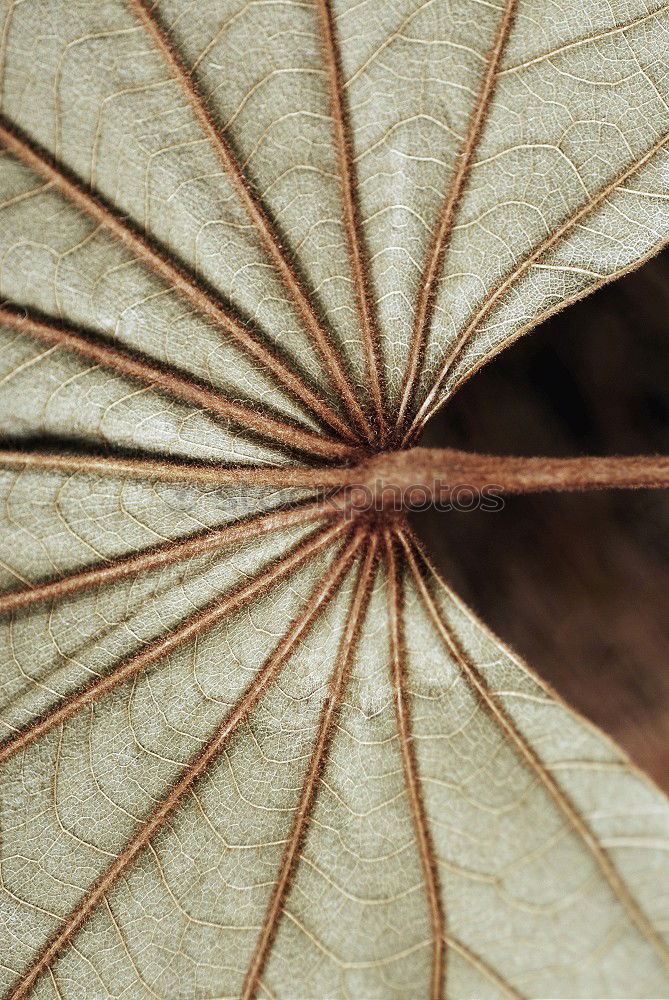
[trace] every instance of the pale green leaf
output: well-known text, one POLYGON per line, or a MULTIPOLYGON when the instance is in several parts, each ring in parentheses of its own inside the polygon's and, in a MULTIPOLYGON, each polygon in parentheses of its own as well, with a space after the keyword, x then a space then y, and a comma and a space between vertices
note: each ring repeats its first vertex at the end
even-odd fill
POLYGON ((0 398, 2 519, 0 523, 0 987, 7 998, 210 1000, 225 997, 496 1000, 500 997, 669 997, 669 804, 613 744, 549 692, 439 581, 401 524, 347 520, 317 500, 318 475, 297 477, 322 461, 351 459, 362 430, 374 450, 375 405, 405 443, 475 368, 543 317, 638 264, 667 241, 669 230, 669 7, 634 0, 350 0, 161 0, 5 0, 0 15, 0 398), (288 470, 285 482, 253 479, 266 466, 288 470))

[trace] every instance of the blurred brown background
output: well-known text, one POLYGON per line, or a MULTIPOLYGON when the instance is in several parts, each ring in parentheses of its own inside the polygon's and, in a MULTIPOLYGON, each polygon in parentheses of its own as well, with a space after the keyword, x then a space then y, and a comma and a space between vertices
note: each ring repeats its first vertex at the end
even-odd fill
MULTIPOLYGON (((616 738, 634 759, 669 792, 669 491, 614 491, 602 493, 508 497, 503 512, 419 513, 412 520, 443 574, 470 606, 573 705, 616 738)), ((497 453, 560 455, 669 453, 669 252, 665 252, 637 271, 565 311, 514 344, 472 378, 432 424, 421 443, 497 453)))

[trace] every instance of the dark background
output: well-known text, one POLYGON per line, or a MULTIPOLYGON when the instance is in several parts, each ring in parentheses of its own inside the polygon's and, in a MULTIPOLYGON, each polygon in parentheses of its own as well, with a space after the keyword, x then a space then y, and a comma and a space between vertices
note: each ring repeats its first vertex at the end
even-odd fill
MULTIPOLYGON (((411 519, 440 570, 465 601, 575 707, 615 737, 641 766, 669 791, 669 491, 609 492, 508 497, 502 512, 419 513, 411 519)), ((669 453, 669 255, 666 251, 639 270, 557 315, 506 350, 476 374, 432 422, 421 444, 457 447, 500 454, 557 455, 669 453)))

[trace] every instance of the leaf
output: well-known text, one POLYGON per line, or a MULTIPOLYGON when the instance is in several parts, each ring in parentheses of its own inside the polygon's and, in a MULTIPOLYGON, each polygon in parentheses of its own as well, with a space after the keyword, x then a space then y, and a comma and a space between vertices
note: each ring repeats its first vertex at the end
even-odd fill
POLYGON ((437 578, 400 517, 353 517, 321 494, 366 454, 411 445, 432 413, 484 362, 543 317, 635 266, 666 242, 668 229, 667 5, 411 0, 396 4, 285 0, 8 2, 0 23, 2 430, 2 616, 0 982, 8 998, 189 997, 656 997, 669 995, 665 858, 669 843, 667 801, 604 736, 572 712, 484 628, 437 578))

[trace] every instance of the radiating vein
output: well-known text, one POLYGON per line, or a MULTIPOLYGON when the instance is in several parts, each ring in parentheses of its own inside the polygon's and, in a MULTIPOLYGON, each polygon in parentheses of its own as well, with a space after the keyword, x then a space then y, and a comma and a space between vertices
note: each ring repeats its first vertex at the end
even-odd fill
POLYGON ((407 693, 406 656, 402 618, 404 612, 402 588, 393 535, 388 528, 384 533, 384 542, 387 573, 387 593, 391 670, 398 737, 408 801, 413 822, 426 892, 432 932, 432 963, 430 1000, 443 1000, 446 968, 445 935, 445 921, 435 853, 424 805, 421 783, 414 747, 410 707, 407 693))
POLYGON ((294 396, 301 400, 310 410, 347 439, 351 439, 352 435, 347 423, 304 382, 301 377, 250 332, 246 325, 229 309, 200 281, 172 259, 169 254, 136 230, 130 221, 121 215, 98 194, 90 190, 64 166, 24 136, 4 116, 0 114, 0 141, 9 151, 56 188, 61 194, 118 240, 157 275, 237 344, 294 396))
POLYGON ((0 305, 0 324, 65 349, 124 376, 159 389, 179 401, 191 404, 260 435, 290 447, 329 457, 346 456, 355 453, 355 448, 321 434, 305 430, 260 410, 228 399, 223 393, 199 382, 179 371, 143 357, 121 347, 107 343, 99 335, 85 333, 74 327, 29 314, 14 307, 10 308, 0 305))
POLYGON ((407 370, 396 425, 398 430, 402 427, 410 406, 423 359, 445 256, 457 212, 469 175, 473 160, 494 93, 498 70, 509 35, 518 0, 506 0, 493 43, 486 61, 486 65, 463 144, 457 158, 454 171, 427 256, 417 298, 407 370))
POLYGON ((339 486, 350 481, 349 466, 266 466, 244 465, 231 466, 129 457, 123 458, 105 455, 7 449, 0 449, 0 467, 60 471, 74 473, 142 479, 151 481, 229 486, 240 485, 316 489, 339 486))
MULTIPOLYGON (((514 329, 512 333, 495 345, 494 349, 473 363, 466 371, 461 374, 449 389, 449 396, 452 396, 463 383, 468 380, 482 367, 518 339, 562 310, 592 294, 601 288, 640 268, 669 245, 669 235, 661 238, 642 256, 637 258, 630 264, 603 276, 552 305, 518 328, 514 329)), ((435 406, 432 412, 439 407, 435 406)))
POLYGON ((323 549, 332 544, 351 528, 349 524, 340 518, 336 523, 312 536, 295 547, 252 579, 214 602, 162 636, 148 643, 145 647, 78 691, 67 697, 24 729, 0 742, 0 765, 41 737, 55 726, 63 723, 81 710, 129 679, 134 677, 168 655, 262 595, 323 549))
POLYGON ((490 689, 484 677, 467 653, 445 619, 430 590, 425 573, 421 569, 415 550, 421 550, 407 528, 397 531, 415 583, 430 619, 441 640, 467 681, 480 699, 481 704, 540 783, 573 830, 590 852, 616 899, 640 933, 652 948, 665 966, 669 969, 669 949, 628 889, 605 848, 600 843, 582 815, 517 727, 497 697, 490 689))
POLYGON ((282 281, 323 359, 334 385, 337 389, 351 417, 368 438, 371 430, 348 377, 343 368, 328 332, 307 294, 295 269, 283 247, 272 223, 222 130, 217 126, 207 105, 198 91, 192 76, 158 20, 151 5, 144 0, 128 0, 129 4, 151 37, 179 84, 198 123, 207 137, 231 181, 234 189, 254 226, 282 281))
POLYGON ((425 399, 403 439, 403 443, 408 442, 429 419, 441 404, 437 398, 449 373, 462 354, 471 337, 478 329, 483 321, 508 291, 518 283, 538 261, 579 225, 583 219, 598 209, 619 188, 636 173, 649 163, 669 141, 669 133, 666 133, 649 148, 643 155, 628 166, 584 203, 547 237, 488 294, 460 333, 452 350, 442 365, 436 378, 425 399))
POLYGON ((349 255, 366 359, 370 392, 376 415, 379 443, 384 445, 386 437, 386 419, 382 383, 380 350, 376 310, 369 275, 369 265, 365 251, 358 202, 356 178, 352 155, 350 125, 343 89, 340 57, 330 0, 318 0, 324 55, 328 71, 331 107, 342 193, 342 205, 349 255))
POLYGON ((266 911, 258 940, 248 968, 241 994, 241 1000, 252 1000, 257 991, 283 911, 313 812, 319 783, 327 761, 334 728, 345 692, 358 640, 367 609, 375 570, 378 536, 374 533, 369 536, 366 552, 358 574, 345 627, 340 644, 335 669, 329 683, 328 691, 322 710, 315 742, 276 881, 266 911))
POLYGON ((22 589, 0 594, 0 615, 48 601, 57 600, 89 588, 104 586, 123 578, 152 570, 208 552, 215 551, 237 543, 245 543, 263 535, 323 518, 335 516, 336 511, 321 502, 255 516, 218 529, 209 529, 179 541, 172 541, 145 551, 116 559, 104 564, 60 576, 56 579, 22 589))
POLYGON ((66 919, 35 961, 23 974, 17 984, 7 996, 5 1000, 20 1000, 28 995, 35 983, 67 946, 110 891, 174 813, 179 805, 201 777, 205 775, 279 673, 280 669, 310 628, 332 597, 360 548, 362 535, 357 531, 311 594, 300 614, 240 697, 219 728, 163 799, 144 822, 137 832, 66 919))

